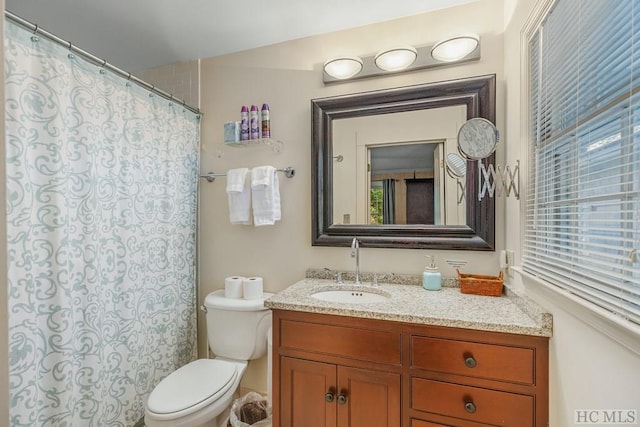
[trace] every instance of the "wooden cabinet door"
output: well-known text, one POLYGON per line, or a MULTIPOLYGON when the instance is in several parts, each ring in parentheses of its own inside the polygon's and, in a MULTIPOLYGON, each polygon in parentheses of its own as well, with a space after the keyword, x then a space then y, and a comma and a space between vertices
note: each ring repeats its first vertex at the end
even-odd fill
POLYGON ((336 427, 336 365, 287 357, 280 357, 281 368, 280 396, 280 427, 336 427), (334 397, 330 403, 326 397, 327 393, 333 393, 334 397))
POLYGON ((337 366, 337 373, 337 407, 338 427, 400 427, 401 423, 400 405, 401 387, 400 374, 337 366), (341 395, 345 397, 344 403, 341 395))

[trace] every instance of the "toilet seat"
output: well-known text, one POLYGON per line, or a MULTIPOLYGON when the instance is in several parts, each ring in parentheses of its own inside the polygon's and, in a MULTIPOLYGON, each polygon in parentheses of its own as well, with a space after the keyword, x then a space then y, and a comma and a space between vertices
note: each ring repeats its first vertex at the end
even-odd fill
POLYGON ((169 375, 157 385, 150 395, 147 404, 148 411, 152 412, 154 418, 158 420, 169 420, 185 416, 197 411, 217 400, 231 388, 238 374, 237 369, 238 365, 232 362, 219 359, 199 359, 180 368, 169 375))

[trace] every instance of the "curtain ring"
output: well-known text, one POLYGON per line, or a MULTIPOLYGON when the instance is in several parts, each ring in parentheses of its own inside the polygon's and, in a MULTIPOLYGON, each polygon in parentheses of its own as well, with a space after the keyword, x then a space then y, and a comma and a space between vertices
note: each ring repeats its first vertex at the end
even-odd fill
POLYGON ((39 28, 37 24, 35 24, 35 29, 34 27, 33 35, 31 37, 31 41, 33 42, 37 42, 39 41, 39 37, 38 39, 37 35, 39 28))

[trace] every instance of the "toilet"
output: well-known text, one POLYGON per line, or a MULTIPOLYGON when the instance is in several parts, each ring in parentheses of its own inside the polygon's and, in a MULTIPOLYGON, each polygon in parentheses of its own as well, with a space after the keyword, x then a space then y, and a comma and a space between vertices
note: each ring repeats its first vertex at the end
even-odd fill
MULTIPOLYGON (((192 427, 204 425, 218 426, 218 416, 230 407, 249 360, 261 358, 267 353, 268 337, 272 319, 271 310, 264 307, 264 301, 274 294, 264 293, 260 299, 242 299, 226 298, 224 290, 219 290, 207 295, 205 300, 207 337, 209 346, 215 355, 216 359, 199 359, 180 368, 163 379, 152 391, 145 406, 145 415, 144 422, 147 427, 192 427)), ((271 373, 269 365, 268 378, 271 373)))

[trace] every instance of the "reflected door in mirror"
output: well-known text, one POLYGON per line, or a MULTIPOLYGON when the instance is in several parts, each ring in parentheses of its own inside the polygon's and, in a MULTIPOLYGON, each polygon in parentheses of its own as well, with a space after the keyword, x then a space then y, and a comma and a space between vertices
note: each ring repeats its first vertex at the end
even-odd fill
POLYGON ((407 224, 434 224, 434 210, 435 206, 434 199, 434 179, 430 178, 422 179, 409 179, 405 181, 407 191, 406 194, 406 219, 407 224))

